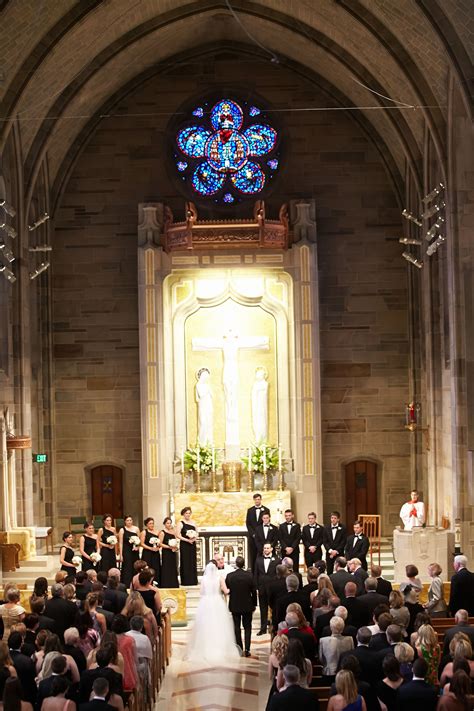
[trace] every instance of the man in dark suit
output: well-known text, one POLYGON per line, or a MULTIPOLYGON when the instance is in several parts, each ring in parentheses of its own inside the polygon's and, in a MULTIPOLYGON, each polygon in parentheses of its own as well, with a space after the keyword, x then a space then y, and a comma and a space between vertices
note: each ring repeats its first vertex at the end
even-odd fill
POLYGON ((305 657, 311 660, 314 660, 316 649, 314 635, 300 628, 300 622, 297 613, 293 612, 288 612, 285 618, 286 627, 283 629, 283 633, 290 639, 295 638, 300 640, 302 644, 305 653, 305 657))
POLYGON ((353 580, 351 574, 347 570, 347 560, 342 556, 338 556, 334 562, 334 572, 330 576, 330 578, 336 594, 342 599, 344 596, 344 591, 346 583, 353 580))
POLYGON ((108 680, 102 677, 99 677, 94 680, 92 687, 93 696, 91 700, 79 705, 79 711, 114 711, 115 707, 109 704, 106 700, 109 694, 109 685, 108 680))
POLYGON ((307 584, 301 588, 309 600, 312 592, 315 592, 318 588, 318 578, 320 574, 318 569, 315 567, 311 567, 307 569, 307 584))
POLYGON ((382 567, 375 565, 371 565, 371 577, 377 578, 377 593, 384 595, 388 598, 392 590, 392 586, 391 582, 387 580, 382 577, 382 567))
POLYGON ((361 561, 361 565, 364 570, 367 571, 367 562, 366 558, 370 545, 369 539, 363 534, 363 526, 361 521, 356 520, 353 526, 354 534, 349 536, 346 541, 344 551, 345 557, 348 559, 352 559, 357 558, 361 561))
POLYGON ((392 625, 393 619, 390 612, 383 612, 377 616, 377 623, 379 630, 379 632, 374 633, 370 642, 370 649, 373 651, 380 651, 388 649, 390 646, 387 636, 387 629, 392 625))
POLYGON ((444 638, 443 654, 446 655, 449 653, 449 645, 455 634, 459 632, 466 634, 469 638, 473 647, 474 647, 474 626, 469 623, 469 616, 467 610, 461 609, 455 613, 455 625, 452 627, 446 630, 444 638))
POLYGON ((286 578, 287 593, 279 597, 277 601, 275 619, 273 620, 274 628, 286 618, 286 610, 289 604, 294 603, 299 604, 306 619, 311 623, 311 610, 308 597, 303 591, 299 589, 299 583, 298 579, 295 575, 291 574, 286 578))
POLYGON ((278 527, 271 524, 270 513, 264 513, 260 516, 262 522, 258 524, 255 530, 255 536, 254 541, 258 556, 261 555, 263 551, 263 545, 267 542, 271 543, 274 551, 278 541, 278 533, 279 535, 278 527))
POLYGON ((120 614, 127 600, 127 593, 118 589, 119 582, 115 576, 108 577, 107 586, 104 592, 104 601, 103 605, 106 610, 110 611, 114 614, 120 614))
POLYGON ((425 682, 425 678, 428 671, 428 664, 423 658, 417 657, 413 664, 413 677, 412 681, 404 683, 398 690, 398 706, 405 711, 420 711, 421 708, 424 711, 435 711, 437 704, 437 692, 436 688, 425 682))
POLYGON ((304 548, 304 558, 306 566, 308 569, 322 558, 323 535, 324 531, 323 527, 316 522, 316 515, 313 511, 308 514, 308 524, 303 526, 301 536, 304 548))
POLYGON ((257 553, 255 542, 255 535, 257 527, 261 521, 261 516, 265 513, 270 514, 270 510, 266 507, 262 505, 262 498, 261 494, 257 493, 253 495, 254 505, 247 510, 246 519, 246 526, 248 533, 248 541, 249 563, 250 567, 254 572, 257 553))
POLYGON ((256 607, 257 603, 257 592, 251 571, 244 570, 245 561, 243 557, 238 556, 235 561, 237 569, 226 576, 225 583, 230 592, 229 595, 229 609, 232 614, 234 625, 235 637, 237 645, 242 649, 245 656, 250 657, 250 651, 252 614, 256 607), (244 629, 245 648, 242 643, 241 622, 244 629))
POLYGON ((37 688, 35 680, 36 674, 35 664, 32 659, 21 652, 23 640, 21 633, 15 631, 10 633, 8 640, 10 655, 14 666, 21 683, 22 691, 22 699, 29 702, 34 706, 37 694, 37 688))
POLYGON ((33 595, 30 599, 30 608, 32 613, 38 615, 38 626, 35 632, 37 632, 43 629, 46 629, 56 634, 57 632, 56 624, 54 620, 44 614, 45 608, 45 599, 42 597, 37 597, 33 595))
POLYGON ((362 595, 365 590, 365 581, 368 577, 368 573, 362 567, 360 559, 356 558, 353 558, 348 561, 348 568, 352 576, 352 578, 357 585, 357 595, 362 595))
POLYGON ((367 615, 366 608, 359 601, 357 597, 357 583, 351 581, 346 584, 344 591, 344 598, 342 602, 348 611, 348 624, 355 626, 357 628, 367 625, 367 615))
POLYGON ((339 668, 341 668, 345 659, 351 655, 358 659, 360 670, 360 679, 372 685, 376 683, 379 679, 378 675, 379 663, 375 652, 371 650, 369 645, 372 637, 370 630, 366 627, 361 627, 356 634, 357 645, 355 649, 343 653, 339 661, 339 668))
POLYGON ((67 660, 62 654, 54 658, 51 663, 51 675, 40 681, 37 692, 36 705, 35 707, 36 711, 41 711, 42 701, 52 695, 52 686, 55 676, 65 675, 67 670, 67 660))
POLYGON ((301 528, 299 524, 294 521, 294 512, 290 509, 285 510, 285 522, 279 525, 279 538, 281 546, 281 551, 282 557, 290 556, 293 561, 293 567, 294 571, 299 571, 299 546, 301 538, 301 528))
POLYGON ((363 603, 367 610, 368 614, 368 619, 371 620, 375 609, 378 605, 384 604, 388 606, 389 602, 387 597, 378 593, 377 592, 377 580, 371 577, 367 577, 364 583, 365 589, 366 592, 359 596, 359 601, 363 603))
POLYGON ((57 633, 63 643, 63 638, 64 630, 75 625, 78 609, 74 602, 64 599, 63 586, 60 584, 52 584, 51 589, 52 597, 46 602, 45 609, 45 615, 54 620, 57 633))
POLYGON ((283 596, 287 594, 286 579, 290 574, 287 567, 282 563, 276 566, 276 579, 270 580, 267 586, 267 590, 268 604, 272 611, 272 626, 274 634, 276 634, 278 625, 277 621, 277 608, 278 600, 283 596))
POLYGON ((455 573, 451 579, 451 584, 449 606, 449 610, 453 616, 458 610, 463 609, 468 611, 469 616, 474 616, 474 573, 470 572, 467 567, 468 562, 465 555, 459 555, 454 558, 454 566, 455 573))
POLYGON ((323 541, 326 552, 326 562, 328 575, 332 575, 336 557, 344 555, 344 549, 347 537, 346 527, 340 523, 340 513, 337 511, 332 511, 330 517, 330 525, 324 527, 323 537, 323 541))
POLYGON ((113 661, 113 651, 109 646, 97 650, 96 657, 97 668, 88 669, 81 675, 79 691, 79 701, 84 703, 89 700, 93 687, 94 682, 99 676, 104 678, 108 681, 109 687, 109 694, 117 694, 123 697, 123 682, 122 675, 109 666, 113 661))
POLYGON ((322 638, 324 629, 330 624, 330 621, 334 616, 336 608, 341 604, 340 598, 333 596, 329 598, 328 605, 329 611, 320 615, 316 619, 316 623, 314 629, 315 635, 318 640, 322 638))
POLYGON ((267 633, 268 619, 268 586, 271 580, 275 579, 276 575, 276 567, 282 562, 274 556, 271 543, 265 543, 263 549, 263 554, 257 557, 255 565, 255 586, 258 591, 258 595, 260 611, 260 629, 257 635, 262 635, 267 633))
POLYGON ((298 667, 291 665, 286 665, 283 670, 283 674, 285 683, 282 691, 274 694, 270 699, 268 706, 268 711, 319 711, 319 702, 315 693, 307 689, 302 688, 299 684, 299 679, 300 673, 298 667))

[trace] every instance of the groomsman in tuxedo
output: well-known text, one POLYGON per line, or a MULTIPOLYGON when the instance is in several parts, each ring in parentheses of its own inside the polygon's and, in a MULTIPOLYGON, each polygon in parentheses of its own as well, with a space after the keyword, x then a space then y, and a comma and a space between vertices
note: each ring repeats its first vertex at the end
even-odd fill
POLYGON ((262 635, 267 633, 268 619, 268 608, 269 604, 268 597, 268 589, 270 582, 276 578, 276 567, 282 562, 274 556, 271 543, 265 543, 263 547, 263 551, 262 555, 258 555, 255 564, 255 585, 258 591, 259 604, 260 610, 260 629, 257 635, 262 635))
POLYGON ((263 513, 261 516, 262 521, 257 527, 255 533, 255 538, 254 540, 258 555, 262 555, 264 543, 268 542, 272 544, 273 552, 278 541, 278 536, 279 534, 278 527, 274 526, 270 521, 270 513, 263 513))
POLYGON ((279 537, 281 548, 282 557, 288 556, 292 558, 294 566, 293 569, 297 573, 299 569, 299 546, 301 538, 301 528, 299 524, 294 521, 294 512, 290 509, 285 510, 285 522, 279 525, 279 537))
POLYGON ((323 527, 316 523, 316 515, 313 511, 308 514, 308 524, 302 527, 302 540, 304 547, 304 557, 307 568, 311 567, 318 561, 322 560, 323 527))
POLYGON ((330 525, 324 527, 323 541, 326 552, 327 575, 331 575, 333 572, 335 559, 339 556, 343 556, 347 537, 346 527, 340 522, 340 514, 337 510, 330 513, 330 525))
POLYGON ((248 542, 249 564, 252 570, 254 570, 257 553, 255 542, 255 535, 257 527, 261 522, 261 518, 264 513, 270 513, 269 509, 262 505, 262 499, 261 494, 255 493, 253 497, 254 505, 247 510, 246 519, 246 526, 248 533, 248 542))
POLYGON ((367 572, 367 565, 366 556, 369 550, 370 543, 368 538, 363 533, 363 527, 361 521, 357 520, 353 526, 354 534, 349 536, 347 539, 344 551, 345 558, 348 559, 358 558, 361 562, 361 566, 367 572))

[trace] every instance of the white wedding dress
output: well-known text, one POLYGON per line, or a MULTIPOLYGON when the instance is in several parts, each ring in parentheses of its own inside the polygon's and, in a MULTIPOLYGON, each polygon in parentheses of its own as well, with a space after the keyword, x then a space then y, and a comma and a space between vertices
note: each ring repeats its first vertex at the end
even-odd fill
POLYGON ((193 627, 191 631, 189 646, 185 658, 190 661, 221 662, 225 660, 234 660, 240 658, 240 653, 235 641, 232 617, 223 598, 221 587, 221 579, 217 568, 214 563, 209 563, 206 567, 201 583, 200 596, 193 627))

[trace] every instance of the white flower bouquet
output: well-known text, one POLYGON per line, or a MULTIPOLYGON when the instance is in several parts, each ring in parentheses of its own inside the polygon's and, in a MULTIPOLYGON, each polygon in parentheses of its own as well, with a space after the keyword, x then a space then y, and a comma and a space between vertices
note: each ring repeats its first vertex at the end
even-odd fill
POLYGON ((106 540, 107 544, 110 545, 116 545, 118 542, 118 540, 116 536, 114 535, 110 535, 106 540))
POLYGON ((177 548, 178 546, 178 540, 174 538, 170 539, 169 538, 168 545, 172 548, 177 548))
POLYGON ((138 550, 140 544, 140 540, 139 536, 135 535, 134 535, 129 538, 129 541, 133 548, 133 552, 134 551, 138 550))
POLYGON ((150 545, 154 547, 158 547, 160 543, 159 538, 154 536, 155 537, 150 537, 149 541, 150 545))
POLYGON ((71 561, 74 566, 77 567, 81 566, 82 564, 82 557, 78 555, 74 555, 71 561))
POLYGON ((102 558, 102 556, 97 552, 92 552, 90 556, 90 558, 94 565, 96 565, 102 558))
POLYGON ((197 531, 192 529, 190 529, 186 532, 186 536, 191 540, 193 540, 197 539, 198 535, 197 531))

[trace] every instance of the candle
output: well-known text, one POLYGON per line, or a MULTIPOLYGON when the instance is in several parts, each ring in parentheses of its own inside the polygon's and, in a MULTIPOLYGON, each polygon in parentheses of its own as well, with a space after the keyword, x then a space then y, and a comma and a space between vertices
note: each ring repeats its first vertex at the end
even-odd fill
POLYGON ((184 448, 181 453, 181 472, 184 473, 184 448))
POLYGON ((267 446, 263 445, 263 472, 265 473, 267 469, 266 451, 266 447, 267 446))
POLYGON ((200 449, 198 445, 197 452, 197 471, 200 472, 200 449))
POLYGON ((215 451, 213 446, 212 449, 212 471, 215 471, 215 451))
POLYGON ((282 469, 282 451, 281 444, 279 444, 278 461, 278 468, 280 472, 282 469))
POLYGON ((252 451, 250 446, 249 445, 248 452, 248 471, 251 472, 252 470, 252 460, 251 462, 252 456, 252 451))

